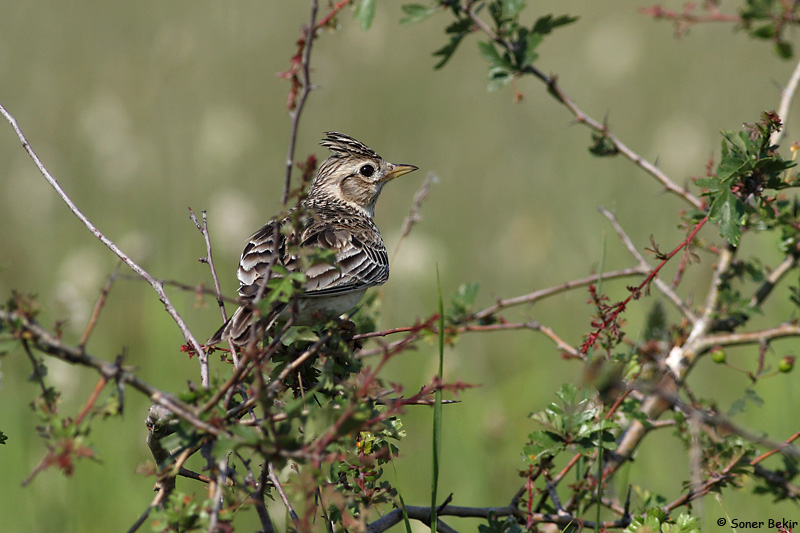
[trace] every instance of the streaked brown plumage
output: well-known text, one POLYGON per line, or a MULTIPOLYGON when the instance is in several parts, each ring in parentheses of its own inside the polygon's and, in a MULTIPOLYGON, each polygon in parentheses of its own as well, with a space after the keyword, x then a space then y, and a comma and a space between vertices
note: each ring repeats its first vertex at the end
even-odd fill
MULTIPOLYGON (((303 291, 292 306, 294 324, 306 325, 345 313, 355 307, 367 288, 385 283, 389 275, 388 256, 379 231, 372 219, 376 202, 384 185, 390 180, 417 169, 414 165, 390 164, 361 142, 341 133, 327 132, 322 144, 333 153, 321 164, 305 199, 280 221, 272 220, 252 235, 241 256, 238 272, 240 298, 248 303, 255 301, 269 279, 279 276, 274 270, 275 264, 285 267, 288 272, 304 271, 307 280, 303 291), (327 248, 335 253, 334 265, 318 262, 306 266, 301 249, 327 248), (292 223, 292 217, 301 216, 299 223, 292 223)), ((246 345, 253 339, 258 340, 279 316, 288 317, 290 311, 286 305, 278 305, 253 328, 253 311, 245 304, 237 310, 223 327, 208 341, 209 346, 226 339, 237 345, 246 345)))

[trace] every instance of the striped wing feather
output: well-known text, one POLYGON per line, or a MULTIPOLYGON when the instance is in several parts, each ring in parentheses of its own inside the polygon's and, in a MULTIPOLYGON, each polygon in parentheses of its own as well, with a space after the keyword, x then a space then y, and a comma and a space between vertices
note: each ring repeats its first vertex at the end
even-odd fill
MULTIPOLYGON (((299 240, 301 247, 321 247, 336 251, 335 264, 319 263, 311 265, 305 270, 307 280, 302 298, 327 297, 363 290, 386 282, 389 275, 388 256, 377 228, 370 220, 356 218, 342 221, 325 220, 324 216, 313 216, 303 231, 299 240)), ((276 227, 275 221, 269 222, 252 235, 242 254, 237 275, 240 282, 239 294, 244 299, 250 300, 255 299, 260 289, 268 279, 280 276, 272 268, 275 263, 280 264, 290 271, 296 271, 300 266, 298 257, 288 252, 287 238, 281 230, 287 225, 287 218, 276 227)), ((240 307, 231 318, 210 340, 209 345, 218 342, 223 338, 229 338, 240 344, 247 343, 252 313, 247 307, 240 307)), ((295 240, 297 234, 291 233, 288 239, 295 240)), ((282 310, 276 308, 272 314, 278 314, 282 310)))

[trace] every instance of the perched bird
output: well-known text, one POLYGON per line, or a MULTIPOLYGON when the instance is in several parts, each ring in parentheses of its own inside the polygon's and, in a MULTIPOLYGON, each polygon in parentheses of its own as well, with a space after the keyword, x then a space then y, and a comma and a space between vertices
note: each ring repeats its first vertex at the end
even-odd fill
POLYGON ((211 345, 226 339, 239 346, 247 345, 252 339, 259 340, 263 334, 277 319, 292 316, 294 325, 308 325, 340 315, 354 308, 368 288, 386 283, 389 275, 388 257, 381 235, 373 220, 375 204, 384 185, 391 180, 418 169, 413 165, 389 163, 364 144, 342 133, 328 132, 321 143, 333 153, 320 166, 306 197, 281 220, 271 220, 251 236, 241 256, 237 276, 240 282, 239 295, 245 302, 206 344, 211 345), (268 280, 281 276, 276 265, 282 266, 289 273, 303 271, 306 278, 302 293, 290 304, 274 305, 269 313, 254 322, 252 307, 248 304, 265 295, 268 280), (316 248, 330 250, 335 258, 332 263, 320 262, 305 264, 302 251, 312 251, 316 248))

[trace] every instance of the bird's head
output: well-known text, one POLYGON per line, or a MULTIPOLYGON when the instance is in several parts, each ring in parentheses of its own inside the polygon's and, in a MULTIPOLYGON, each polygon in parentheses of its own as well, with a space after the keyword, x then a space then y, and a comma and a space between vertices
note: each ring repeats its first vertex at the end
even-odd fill
POLYGON ((338 132, 327 132, 321 143, 333 153, 320 166, 309 191, 309 198, 320 197, 341 201, 373 217, 375 204, 384 185, 393 179, 418 169, 415 165, 389 163, 367 146, 353 138, 338 132))

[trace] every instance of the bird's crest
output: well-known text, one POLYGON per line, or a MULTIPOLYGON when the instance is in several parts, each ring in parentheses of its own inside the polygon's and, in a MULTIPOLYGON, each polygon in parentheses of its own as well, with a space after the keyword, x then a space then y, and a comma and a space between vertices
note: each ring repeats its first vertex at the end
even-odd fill
POLYGON ((337 132, 326 132, 326 137, 319 143, 323 146, 327 148, 333 153, 332 157, 360 156, 377 159, 382 159, 375 151, 359 141, 347 135, 337 132))

